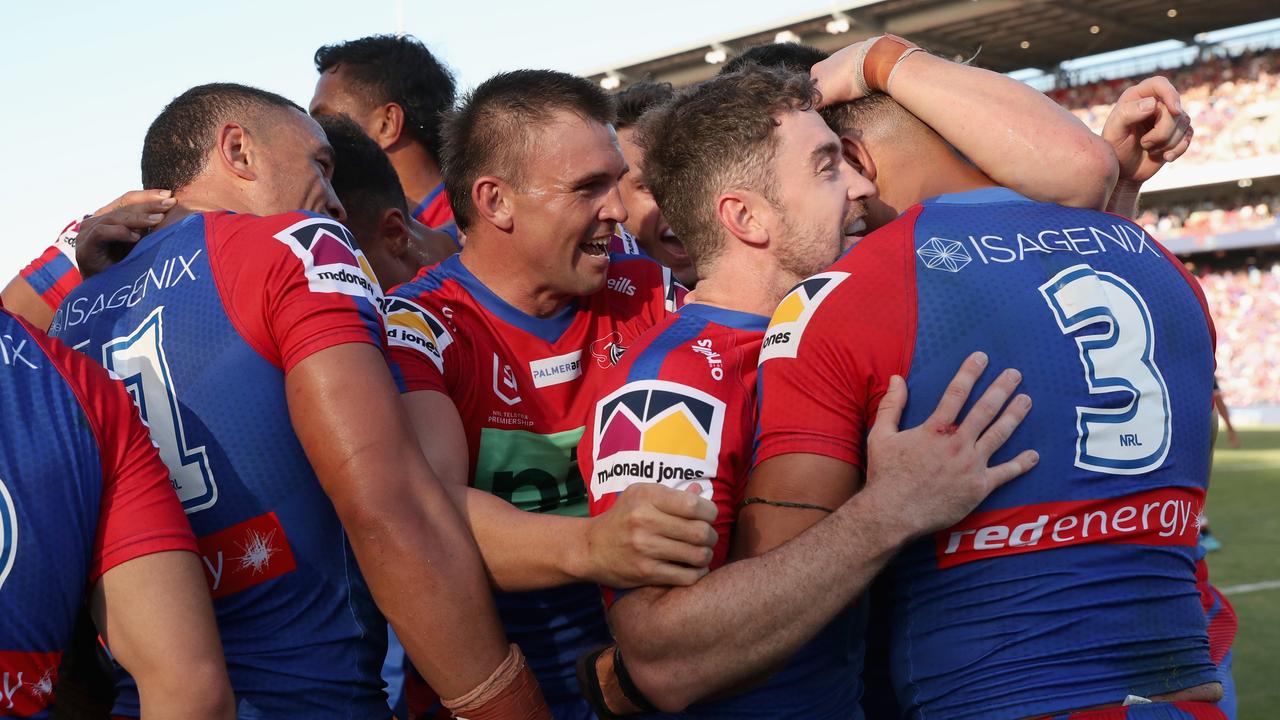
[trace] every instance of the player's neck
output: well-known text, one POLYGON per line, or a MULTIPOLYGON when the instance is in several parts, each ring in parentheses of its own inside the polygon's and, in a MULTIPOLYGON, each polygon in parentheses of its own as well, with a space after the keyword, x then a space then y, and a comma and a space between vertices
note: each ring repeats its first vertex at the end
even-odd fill
POLYGON ((469 241, 459 253, 459 259, 469 272, 488 289, 508 304, 526 314, 538 318, 550 317, 561 311, 572 301, 574 297, 555 291, 528 272, 512 265, 516 260, 506 253, 489 253, 480 248, 484 242, 474 243, 469 236, 469 241))
POLYGON ((238 212, 248 212, 245 208, 231 206, 227 203, 220 202, 212 195, 188 187, 173 193, 177 203, 167 212, 162 220, 154 229, 158 230, 178 223, 193 214, 226 210, 238 212))
POLYGON ((401 146, 389 148, 388 155, 399 177, 411 211, 438 187, 443 178, 437 164, 422 146, 416 143, 406 143, 401 146))
POLYGON ((882 200, 892 207, 904 210, 929 198, 994 186, 995 182, 981 171, 968 163, 947 148, 933 154, 925 161, 917 157, 900 167, 885 168, 888 181, 880 182, 880 195, 882 200))
POLYGON ((714 264, 705 277, 699 280, 696 290, 691 296, 693 302, 756 315, 771 316, 775 308, 790 289, 803 279, 782 269, 775 262, 745 262, 722 256, 714 264))

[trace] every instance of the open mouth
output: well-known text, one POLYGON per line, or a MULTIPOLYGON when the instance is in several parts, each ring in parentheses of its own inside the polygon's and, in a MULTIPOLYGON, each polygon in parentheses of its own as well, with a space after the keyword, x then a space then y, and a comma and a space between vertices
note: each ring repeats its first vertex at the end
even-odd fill
POLYGON ((855 236, 860 237, 864 235, 867 228, 865 220, 863 217, 859 217, 852 222, 846 225, 843 233, 847 236, 855 236))
POLYGON ((610 238, 606 237, 593 239, 579 244, 579 248, 584 254, 595 257, 603 257, 608 255, 610 238))
POLYGON ((673 231, 667 227, 660 236, 659 239, 664 249, 674 257, 679 259, 683 259, 687 257, 687 253, 682 243, 673 231))

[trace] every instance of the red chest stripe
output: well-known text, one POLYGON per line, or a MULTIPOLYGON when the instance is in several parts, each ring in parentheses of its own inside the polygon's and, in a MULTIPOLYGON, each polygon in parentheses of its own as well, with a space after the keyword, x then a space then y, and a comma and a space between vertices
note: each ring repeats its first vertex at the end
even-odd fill
POLYGON ((1204 498, 1202 490, 1190 488, 1162 488, 1119 498, 1045 503, 974 513, 957 525, 934 536, 939 568, 946 568, 988 558, 1032 552, 1053 548, 1096 543, 1120 543, 1170 546, 1174 545, 1195 546, 1204 498))

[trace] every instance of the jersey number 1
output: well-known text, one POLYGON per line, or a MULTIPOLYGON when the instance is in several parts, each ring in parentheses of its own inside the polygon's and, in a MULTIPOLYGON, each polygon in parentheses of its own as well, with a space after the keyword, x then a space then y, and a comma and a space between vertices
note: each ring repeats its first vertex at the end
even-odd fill
POLYGON ((1090 395, 1124 393, 1130 397, 1099 406, 1077 407, 1077 445, 1075 466, 1108 474, 1135 475, 1159 468, 1168 454, 1171 434, 1171 416, 1167 385, 1154 361, 1155 335, 1150 312, 1141 295, 1127 281, 1111 273, 1097 271, 1086 265, 1077 265, 1064 270, 1039 288, 1064 335, 1074 335, 1090 395), (1086 334, 1080 331, 1093 325, 1099 331, 1086 334))
POLYGON ((134 330, 126 336, 114 339, 103 346, 103 365, 123 381, 137 405, 164 462, 168 468, 174 489, 188 514, 213 506, 217 499, 217 489, 204 446, 188 448, 180 408, 163 345, 163 306, 157 308, 134 330))

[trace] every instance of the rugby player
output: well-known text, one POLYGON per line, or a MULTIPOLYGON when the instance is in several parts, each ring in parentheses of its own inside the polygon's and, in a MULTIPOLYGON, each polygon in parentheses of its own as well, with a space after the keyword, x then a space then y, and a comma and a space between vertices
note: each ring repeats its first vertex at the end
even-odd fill
POLYGON ((693 289, 697 282, 697 274, 686 250, 666 221, 652 194, 644 173, 643 152, 635 141, 635 126, 646 111, 670 99, 674 92, 670 83, 638 82, 615 95, 617 107, 616 131, 619 145, 629 169, 619 184, 622 199, 628 215, 624 228, 635 240, 640 251, 672 270, 675 277, 686 288, 693 289))
POLYGON ((397 174, 388 157, 355 123, 345 116, 320 116, 318 120, 334 153, 333 188, 346 213, 345 225, 351 230, 374 271, 384 292, 412 278, 423 267, 438 263, 457 251, 452 239, 444 232, 427 227, 410 216, 397 174))
POLYGON ((440 115, 454 105, 456 83, 451 72, 417 38, 407 35, 376 35, 324 46, 317 50, 313 59, 319 76, 309 108, 312 116, 348 115, 386 152, 396 170, 412 208, 410 216, 427 226, 447 233, 457 242, 458 233, 440 169, 440 115))
POLYGON ((233 718, 234 705, 218 633, 191 530, 170 487, 169 476, 124 389, 97 366, 0 307, 0 519, 0 709, 4 716, 45 718, 56 704, 60 662, 70 645, 77 616, 87 601, 97 630, 117 660, 133 674, 148 718, 233 718))
MULTIPOLYGON (((364 256, 339 220, 344 213, 330 186, 333 152, 319 127, 301 108, 276 95, 238 84, 195 87, 172 101, 148 129, 142 157, 143 185, 171 190, 178 203, 124 260, 86 281, 69 295, 54 320, 53 331, 125 379, 140 406, 198 539, 241 718, 389 717, 378 673, 386 650, 382 610, 421 669, 456 712, 471 717, 545 717, 545 705, 519 651, 502 636, 475 544, 416 444, 386 365, 380 291, 364 256)), ((136 717, 140 709, 132 682, 123 676, 115 714, 136 717)))
POLYGON ((645 257, 609 256, 606 249, 615 226, 628 219, 617 186, 627 167, 610 126, 613 114, 609 97, 588 80, 556 72, 527 70, 501 74, 479 85, 445 122, 444 177, 459 226, 469 239, 462 252, 399 287, 387 301, 391 353, 405 380, 410 415, 431 464, 446 481, 473 486, 527 511, 519 521, 485 513, 468 499, 466 511, 493 580, 502 591, 497 603, 511 638, 523 648, 558 719, 591 717, 577 687, 573 665, 578 655, 610 639, 596 583, 612 577, 626 587, 642 584, 688 585, 704 574, 713 541, 714 505, 694 495, 652 485, 621 499, 613 512, 589 519, 575 453, 591 398, 589 386, 599 372, 615 363, 634 337, 664 318, 680 297, 670 272, 645 257), (646 530, 628 546, 597 559, 604 535, 623 517, 627 525, 646 530))
MULTIPOLYGON (((886 571, 890 603, 890 673, 899 704, 906 716, 1001 719, 1072 713, 1073 718, 1222 717, 1213 703, 1221 694, 1197 584, 1196 527, 1208 474, 1214 333, 1198 286, 1179 263, 1136 225, 1115 215, 1030 201, 965 163, 922 119, 906 111, 915 77, 946 78, 949 65, 890 35, 850 47, 814 67, 813 74, 851 160, 880 187, 880 201, 902 215, 864 239, 829 270, 805 280, 783 300, 770 323, 761 357, 756 463, 746 495, 828 507, 859 496, 865 468, 875 466, 863 443, 878 407, 940 432, 967 435, 924 407, 896 403, 905 382, 915 397, 943 392, 955 364, 975 345, 988 353, 993 364, 1020 367, 1025 391, 1037 397, 1037 410, 1008 443, 1036 445, 1042 461, 1024 477, 998 489, 969 517, 906 546, 886 571)), ((1148 148, 1145 123, 1123 123, 1131 151, 1118 144, 1120 166, 1139 176, 1181 153, 1188 137, 1169 148, 1148 148)), ((777 509, 751 507, 738 518, 747 554, 787 537, 762 516, 777 509)), ((1175 115, 1176 103, 1161 100, 1165 112, 1175 115)))

